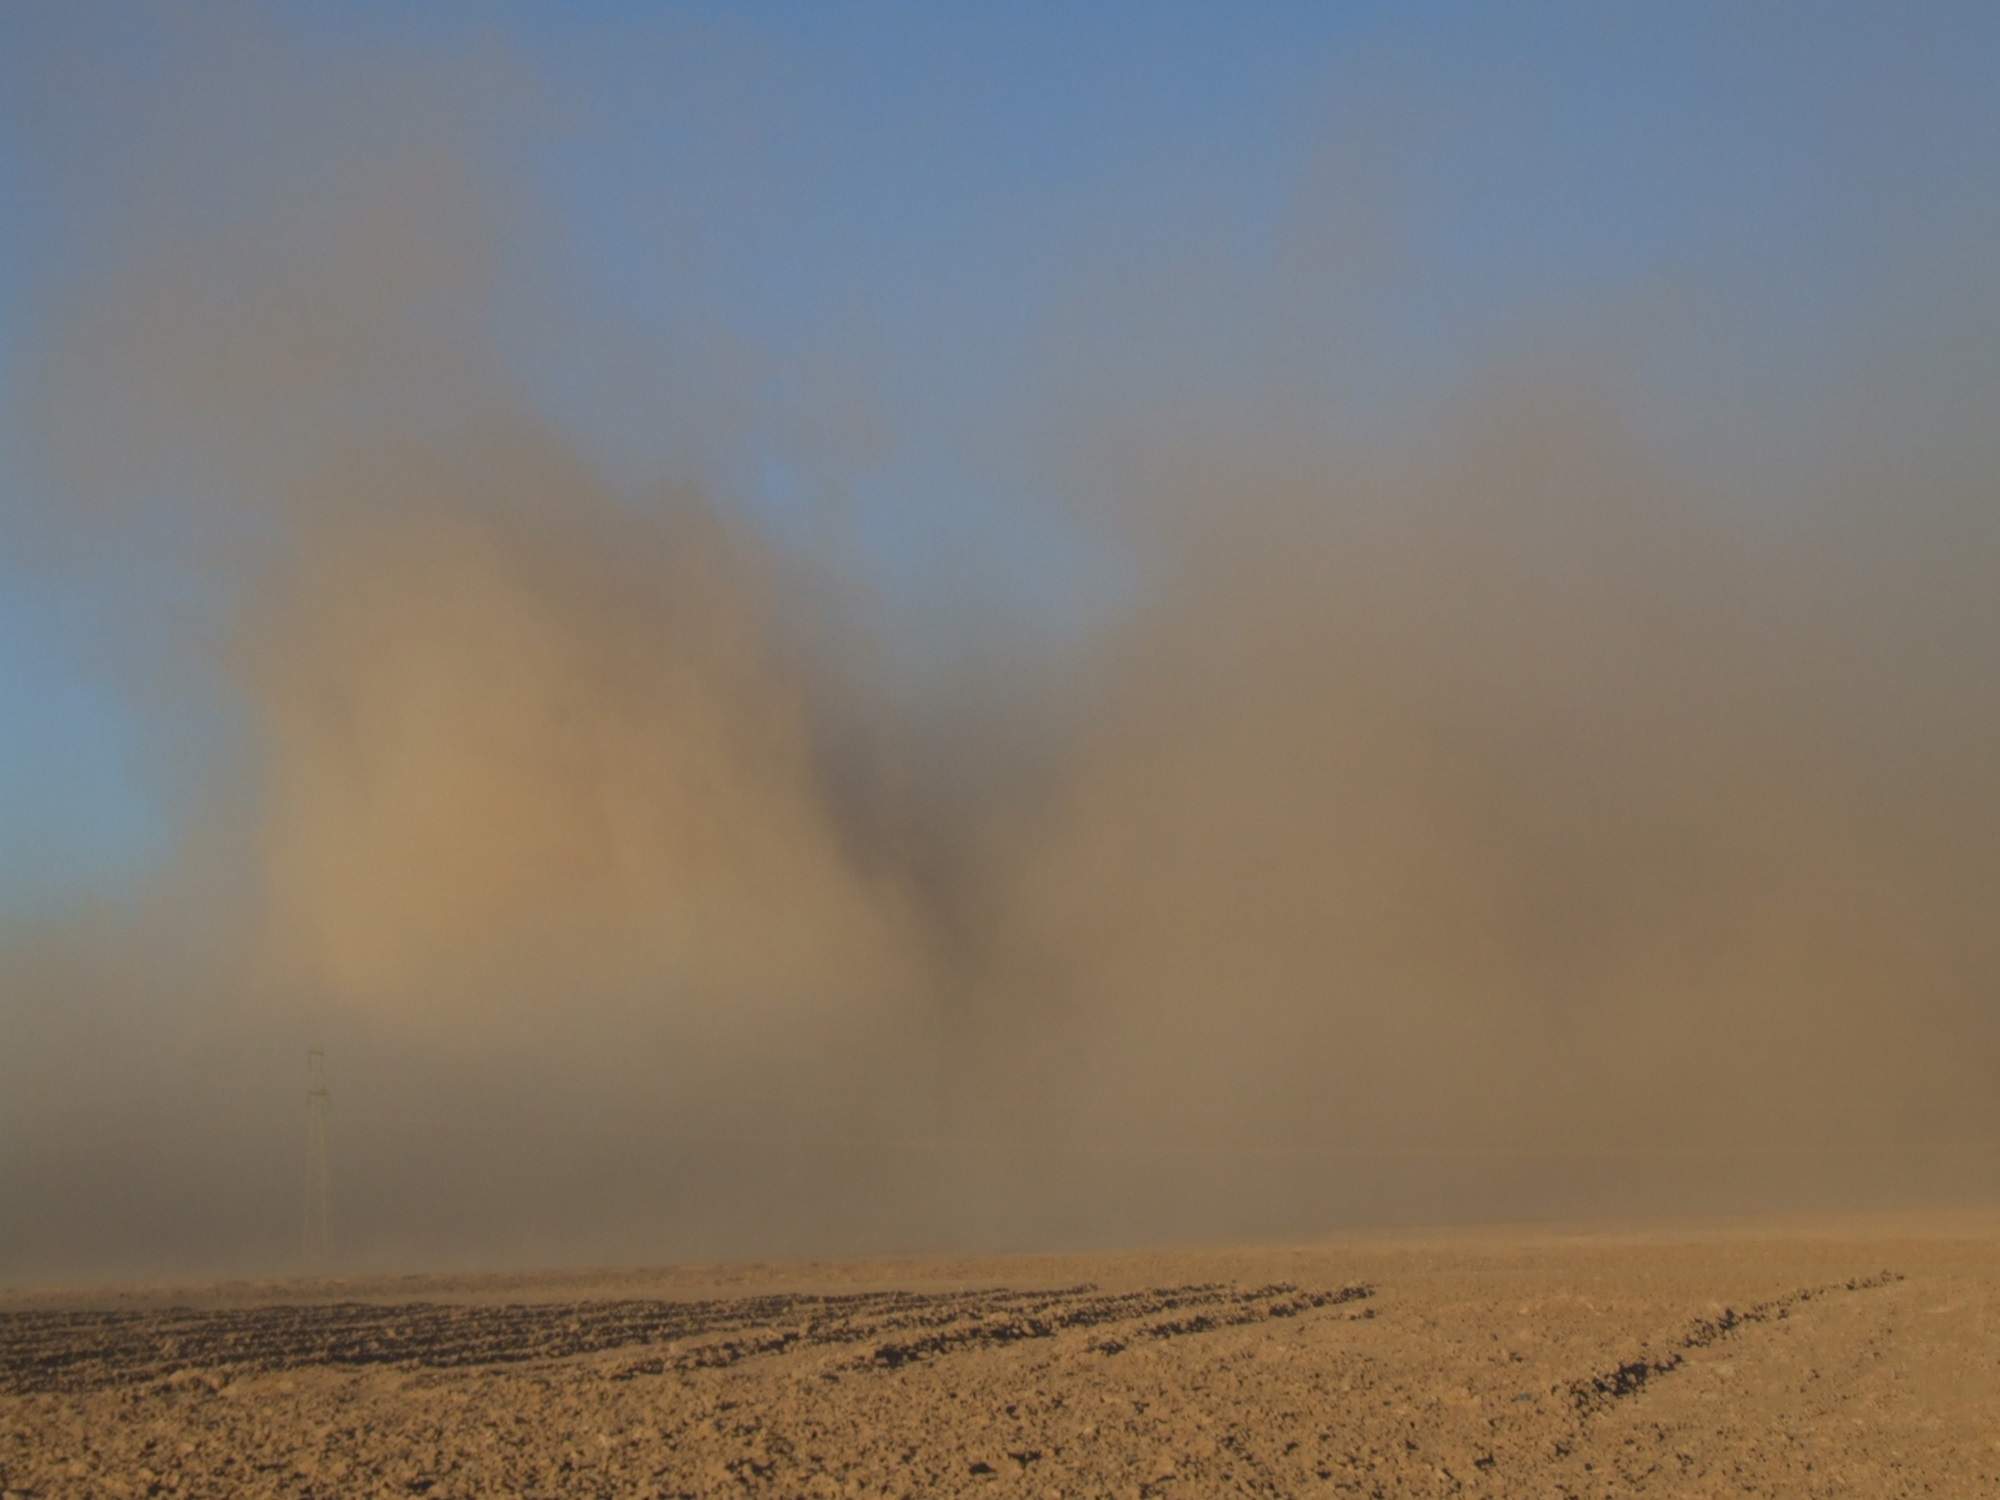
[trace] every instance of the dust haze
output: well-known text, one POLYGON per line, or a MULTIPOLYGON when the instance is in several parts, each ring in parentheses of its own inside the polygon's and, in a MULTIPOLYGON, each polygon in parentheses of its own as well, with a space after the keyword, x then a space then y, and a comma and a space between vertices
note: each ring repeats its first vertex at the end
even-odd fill
MULTIPOLYGON (((558 208, 517 162, 582 107, 498 41, 390 61, 303 55, 239 22, 168 38, 170 87, 136 85, 57 45, 6 126, 63 163, 56 214, 80 248, 51 286, 9 420, 45 482, 0 517, 49 579, 164 578, 82 628, 145 700, 194 725, 147 769, 188 813, 159 865, 86 906, 0 928, 0 1273, 18 1277, 283 1265, 293 1252, 305 1046, 333 1060, 336 1225, 347 1260, 389 1266, 1218 1240, 1384 1222, 1990 1199, 2000 1181, 2000 611, 1989 251, 1908 223, 1898 243, 1989 354, 1859 331, 1897 325, 1903 303, 1831 309, 1878 358, 1828 375, 1769 446, 1739 411, 1728 443, 1664 443, 1642 351, 1674 337, 1672 310, 1640 308, 1616 336, 1562 308, 1512 355, 1333 420, 1300 388, 1291 336, 1346 239, 1302 228, 1257 287, 1206 281, 1200 255, 1153 282, 1098 283, 1121 226, 1073 247, 1081 318, 1046 307, 1021 396, 966 418, 1013 459, 1039 555, 997 549, 982 587, 895 593, 832 498, 866 481, 864 440, 825 442, 811 497, 782 515, 739 491, 723 450, 746 379, 705 336, 632 356, 633 334, 567 318, 558 208), (592 369, 672 439, 639 478, 520 369, 592 369)), ((1367 300, 1395 281, 1393 204, 1341 197, 1371 266, 1332 295, 1367 300)), ((837 438, 858 419, 832 397, 793 418, 837 438)))

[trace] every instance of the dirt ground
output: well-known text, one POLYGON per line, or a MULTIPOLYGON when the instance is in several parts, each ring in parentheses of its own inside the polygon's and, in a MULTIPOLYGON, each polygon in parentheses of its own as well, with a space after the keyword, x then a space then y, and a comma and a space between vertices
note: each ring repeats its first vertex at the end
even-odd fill
POLYGON ((1490 1230, 1259 1249, 474 1277, 409 1277, 0 1295, 0 1488, 11 1496, 940 1495, 2000 1495, 2000 1217, 1931 1218, 1644 1231, 1490 1230))

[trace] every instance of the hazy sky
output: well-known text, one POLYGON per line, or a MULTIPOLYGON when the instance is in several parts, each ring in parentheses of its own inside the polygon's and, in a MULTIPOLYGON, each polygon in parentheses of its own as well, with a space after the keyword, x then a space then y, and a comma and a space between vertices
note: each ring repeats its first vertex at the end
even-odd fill
MULTIPOLYGON (((258 6, 242 23, 337 70, 380 55, 405 68, 471 53, 505 60, 507 90, 547 90, 551 119, 519 126, 504 155, 556 222, 532 253, 558 263, 567 315, 612 329, 654 379, 635 384, 543 355, 532 327, 513 331, 511 372, 609 461, 656 465, 686 442, 749 503, 782 511, 809 485, 829 385, 861 431, 836 435, 871 565, 896 586, 922 592, 939 566, 973 566, 1012 593, 1049 562, 1008 523, 1033 475, 1004 472, 1062 309, 1157 278, 1199 275, 1205 303, 1116 318, 1130 339, 1197 340, 1205 361, 1228 356, 1231 283, 1255 288, 1297 235, 1322 259, 1288 355, 1339 424, 1410 393, 1430 398, 1535 345, 1546 325, 1640 320, 1647 346, 1619 351, 1675 403, 1657 419, 1691 443, 1795 436, 1863 350, 1900 334, 1964 341, 1959 358, 1992 357, 1911 262, 1993 229, 1996 130, 1988 87, 2000 30, 1986 6, 1703 7, 1290 5, 1097 7, 737 6, 354 6, 258 6), (733 388, 688 390, 674 353, 741 349, 733 388)), ((163 8, 23 6, 9 17, 0 183, 11 228, 0 244, 0 368, 13 392, 32 380, 37 336, 77 269, 127 208, 107 199, 149 130, 193 107, 183 90, 212 67, 227 21, 188 37, 163 8)), ((10 850, 4 900, 35 910, 127 873, 155 853, 180 812, 145 763, 169 705, 136 705, 89 639, 115 601, 39 575, 8 549, 1 799, 10 850)), ((17 439, 0 474, 11 508, 48 483, 17 439)), ((232 163, 222 157, 185 168, 226 202, 232 163)), ((245 100, 244 135, 220 146, 256 161, 255 100, 245 100)))
POLYGON ((305 1040, 334 1050, 351 1253, 496 1258, 1306 1230, 1344 1220, 1764 1202, 1770 1181, 1703 1156, 1852 1136, 1920 1156, 1813 1162, 1800 1197, 1992 1193, 2000 1106, 2000 955, 1982 912, 1997 873, 2000 392, 2000 15, 1987 5, 424 6, 11 4, 0 19, 0 822, 0 1086, 0 1275, 282 1261, 305 1040), (1498 1140, 1539 1162, 1596 1112, 1637 1098, 1677 1125, 1631 1129, 1603 1178, 1472 1172, 1455 1153, 1498 1140), (1358 1145, 1372 1166, 1295 1194, 1286 1174, 1358 1145), (1284 1173, 1222 1171, 1215 1151, 1285 1153, 1284 1173))

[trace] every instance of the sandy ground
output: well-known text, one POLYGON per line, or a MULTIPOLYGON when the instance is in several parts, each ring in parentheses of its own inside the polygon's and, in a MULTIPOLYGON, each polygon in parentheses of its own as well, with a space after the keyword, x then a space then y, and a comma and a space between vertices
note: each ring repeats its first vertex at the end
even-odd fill
POLYGON ((2000 1218, 1961 1217, 1671 1231, 1486 1231, 1251 1250, 680 1269, 535 1277, 421 1277, 0 1296, 0 1486, 11 1496, 225 1496, 1126 1495, 2000 1495, 2000 1218))

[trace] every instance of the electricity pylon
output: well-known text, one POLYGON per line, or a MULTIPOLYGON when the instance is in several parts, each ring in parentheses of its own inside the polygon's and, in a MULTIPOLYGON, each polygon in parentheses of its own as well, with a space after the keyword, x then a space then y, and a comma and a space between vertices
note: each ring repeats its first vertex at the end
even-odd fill
POLYGON ((330 1206, 331 1193, 328 1142, 330 1103, 323 1048, 314 1045, 308 1052, 307 1131, 307 1157, 304 1178, 303 1258, 308 1269, 323 1269, 330 1258, 331 1239, 330 1206))

